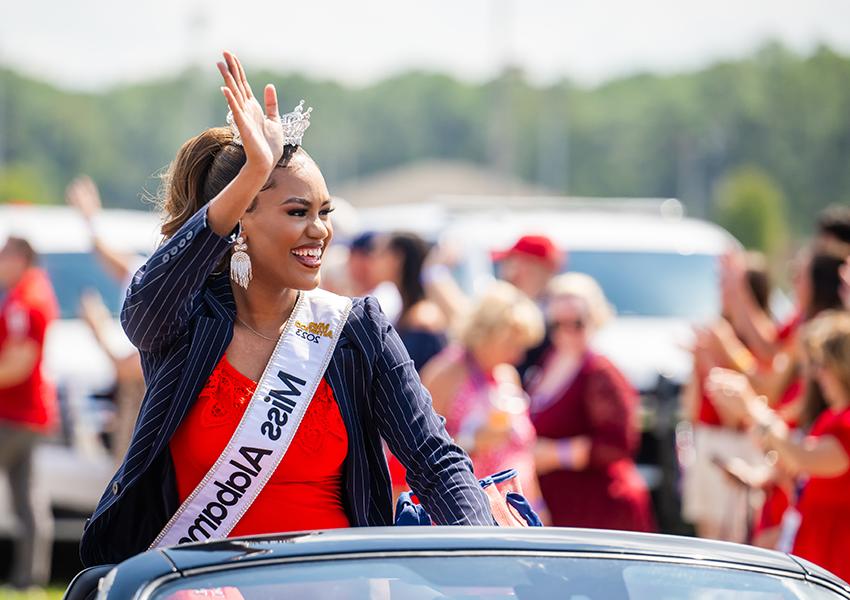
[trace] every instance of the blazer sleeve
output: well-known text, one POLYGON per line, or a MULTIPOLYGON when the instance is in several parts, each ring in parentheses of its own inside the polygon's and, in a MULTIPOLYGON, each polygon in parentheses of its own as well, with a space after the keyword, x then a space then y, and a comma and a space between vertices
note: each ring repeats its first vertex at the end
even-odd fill
POLYGON ((489 503, 473 473, 471 461, 463 450, 454 443, 445 430, 444 419, 436 414, 432 407, 430 395, 421 383, 411 360, 398 335, 381 310, 376 300, 368 297, 365 301, 365 317, 377 324, 379 340, 377 345, 371 390, 373 411, 381 434, 392 452, 406 468, 408 483, 435 522, 441 525, 495 525, 489 503))
POLYGON ((210 229, 207 222, 207 204, 196 213, 170 238, 161 245, 135 274, 128 289, 121 313, 121 323, 129 339, 139 350, 152 351, 169 345, 186 326, 193 302, 206 280, 224 256, 236 235, 236 230, 227 237, 220 236, 210 229))

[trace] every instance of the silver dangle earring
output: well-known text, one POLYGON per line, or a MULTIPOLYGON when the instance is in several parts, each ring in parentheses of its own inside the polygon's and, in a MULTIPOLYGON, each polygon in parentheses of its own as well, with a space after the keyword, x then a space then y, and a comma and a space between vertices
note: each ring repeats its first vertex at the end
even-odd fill
POLYGON ((250 258, 246 251, 247 247, 243 236, 239 235, 236 240, 230 262, 230 279, 246 290, 252 277, 252 270, 250 258))

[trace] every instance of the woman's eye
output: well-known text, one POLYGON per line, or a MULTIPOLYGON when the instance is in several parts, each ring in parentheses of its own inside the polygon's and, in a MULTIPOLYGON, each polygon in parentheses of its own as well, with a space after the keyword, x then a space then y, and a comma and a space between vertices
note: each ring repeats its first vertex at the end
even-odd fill
POLYGON ((295 209, 297 210, 292 210, 287 213, 291 216, 296 217, 302 217, 306 215, 307 211, 302 209, 295 209))
POLYGON ((336 208, 328 208, 330 209, 325 209, 319 212, 323 215, 328 215, 336 210, 334 209, 336 208))

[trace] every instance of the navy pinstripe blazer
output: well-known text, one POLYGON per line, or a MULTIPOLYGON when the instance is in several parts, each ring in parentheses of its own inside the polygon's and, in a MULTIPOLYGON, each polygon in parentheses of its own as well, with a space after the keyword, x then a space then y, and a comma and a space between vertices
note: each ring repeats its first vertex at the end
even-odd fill
MULTIPOLYGON (((127 294, 120 319, 131 341, 140 349, 147 388, 128 452, 86 525, 80 545, 81 560, 86 566, 118 562, 146 549, 179 505, 168 443, 231 341, 236 309, 227 273, 213 273, 233 241, 217 235, 207 226, 206 207, 190 218, 178 232, 157 250, 135 276, 127 294)), ((433 412, 428 392, 424 389, 401 342, 373 298, 356 299, 325 376, 338 403, 348 433, 349 447, 344 467, 344 504, 352 526, 379 526, 392 524, 391 487, 381 437, 408 469, 408 482, 434 520, 442 524, 494 525, 489 504, 473 475, 470 459, 447 435, 441 418, 433 412)))

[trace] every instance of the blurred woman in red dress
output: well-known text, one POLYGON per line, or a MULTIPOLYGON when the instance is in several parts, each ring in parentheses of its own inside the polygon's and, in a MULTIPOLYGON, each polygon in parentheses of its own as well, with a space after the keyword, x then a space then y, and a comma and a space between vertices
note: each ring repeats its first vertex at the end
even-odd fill
POLYGON ((532 418, 538 437, 535 455, 541 490, 554 525, 644 531, 655 530, 648 491, 632 460, 640 439, 637 423, 638 396, 626 379, 608 359, 592 352, 589 343, 594 333, 611 315, 611 310, 598 284, 588 276, 576 272, 555 277, 550 286, 550 300, 547 315, 551 329, 552 349, 545 358, 540 374, 530 385, 532 418))
POLYGON ((729 409, 739 410, 766 451, 773 451, 783 468, 796 474, 803 488, 796 507, 799 517, 799 528, 794 537, 793 527, 786 532, 789 538, 794 538, 793 553, 824 567, 844 579, 850 579, 850 313, 828 310, 807 326, 805 335, 811 352, 810 363, 812 373, 829 407, 816 419, 806 439, 798 440, 789 434, 789 428, 739 374, 721 370, 710 375, 710 392, 715 402, 725 403, 729 409))

